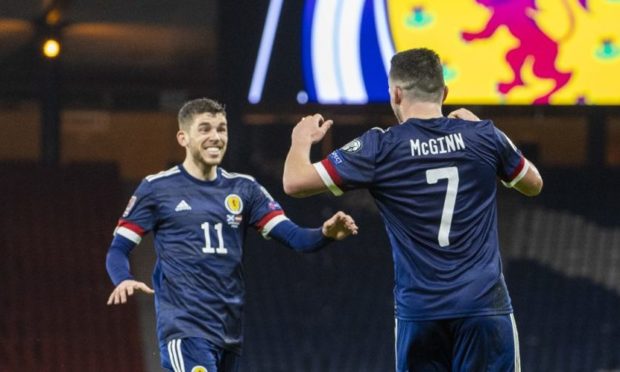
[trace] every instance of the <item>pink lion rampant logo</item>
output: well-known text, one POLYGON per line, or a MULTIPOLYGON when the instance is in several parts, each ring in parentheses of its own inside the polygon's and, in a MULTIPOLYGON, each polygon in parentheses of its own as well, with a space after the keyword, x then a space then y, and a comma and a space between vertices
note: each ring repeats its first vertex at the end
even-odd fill
MULTIPOLYGON (((560 72, 556 67, 559 45, 558 41, 553 40, 539 27, 534 18, 535 14, 538 10, 535 0, 476 0, 476 2, 490 9, 493 13, 482 31, 476 32, 462 32, 462 38, 468 42, 476 40, 490 38, 500 26, 505 26, 508 30, 519 42, 518 46, 507 53, 505 59, 512 70, 514 75, 512 81, 499 83, 497 88, 500 93, 506 95, 515 87, 524 85, 521 74, 522 67, 529 56, 532 60, 532 69, 535 76, 542 79, 552 79, 555 83, 554 87, 547 93, 535 99, 533 104, 548 104, 552 95, 566 85, 572 76, 572 72, 560 72)), ((568 33, 563 38, 567 38, 574 30, 574 16, 567 0, 562 0, 568 12, 570 19, 568 33)), ((578 0, 583 9, 588 10, 587 0, 578 0)))

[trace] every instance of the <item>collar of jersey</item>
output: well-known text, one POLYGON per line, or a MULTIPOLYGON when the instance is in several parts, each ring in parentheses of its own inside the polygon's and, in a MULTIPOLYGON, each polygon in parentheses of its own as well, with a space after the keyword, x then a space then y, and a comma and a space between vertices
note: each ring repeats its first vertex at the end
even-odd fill
POLYGON ((221 168, 219 167, 217 168, 216 173, 216 178, 213 180, 201 180, 196 178, 189 174, 182 164, 179 164, 179 168, 182 174, 191 181, 198 184, 203 185, 215 185, 219 183, 222 177, 221 174, 221 168))
POLYGON ((410 123, 415 125, 430 126, 438 126, 443 124, 445 117, 441 116, 443 117, 431 118, 427 119, 415 118, 410 118, 405 121, 405 123, 410 123))

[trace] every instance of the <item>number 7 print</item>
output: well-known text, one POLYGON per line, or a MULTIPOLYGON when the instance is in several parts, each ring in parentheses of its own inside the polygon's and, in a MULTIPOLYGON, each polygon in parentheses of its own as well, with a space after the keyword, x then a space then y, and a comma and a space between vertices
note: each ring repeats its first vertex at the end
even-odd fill
POLYGON ((438 242, 441 247, 445 247, 449 245, 449 236, 458 188, 459 180, 458 171, 457 167, 447 167, 443 168, 431 169, 426 171, 426 179, 428 184, 436 184, 441 179, 446 179, 448 180, 446 193, 438 235, 438 242))

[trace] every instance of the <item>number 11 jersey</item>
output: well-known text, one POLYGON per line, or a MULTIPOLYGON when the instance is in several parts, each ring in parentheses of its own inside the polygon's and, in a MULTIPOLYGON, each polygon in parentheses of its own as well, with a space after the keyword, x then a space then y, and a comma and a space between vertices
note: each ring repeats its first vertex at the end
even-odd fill
POLYGON ((497 230, 496 190, 497 176, 508 185, 514 185, 527 173, 528 163, 511 141, 489 121, 472 122, 457 119, 437 118, 433 119, 412 119, 386 130, 373 128, 314 165, 326 186, 336 195, 349 190, 363 188, 368 189, 374 198, 383 219, 393 254, 395 282, 394 292, 397 318, 412 321, 453 318, 468 316, 505 314, 512 312, 511 301, 503 278, 497 230))
POLYGON ((167 342, 173 339, 192 337, 205 338, 217 346, 240 353, 242 341, 242 313, 245 289, 242 267, 243 245, 247 228, 254 225, 266 238, 275 225, 287 219, 280 206, 261 185, 250 176, 227 172, 219 167, 214 181, 202 181, 190 176, 180 164, 168 170, 145 178, 134 193, 114 233, 138 243, 147 232, 152 231, 157 258, 153 276, 157 317, 157 334, 160 342, 167 342))

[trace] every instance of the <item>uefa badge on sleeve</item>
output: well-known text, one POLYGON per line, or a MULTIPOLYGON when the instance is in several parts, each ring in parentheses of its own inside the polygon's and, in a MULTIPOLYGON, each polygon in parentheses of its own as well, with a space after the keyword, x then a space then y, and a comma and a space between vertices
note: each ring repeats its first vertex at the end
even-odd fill
POLYGON ((280 205, 275 201, 273 200, 268 203, 269 209, 273 211, 274 210, 278 210, 282 209, 280 205))
POLYGON ((346 152, 353 153, 358 152, 362 147, 362 142, 357 138, 344 145, 341 149, 346 152))

